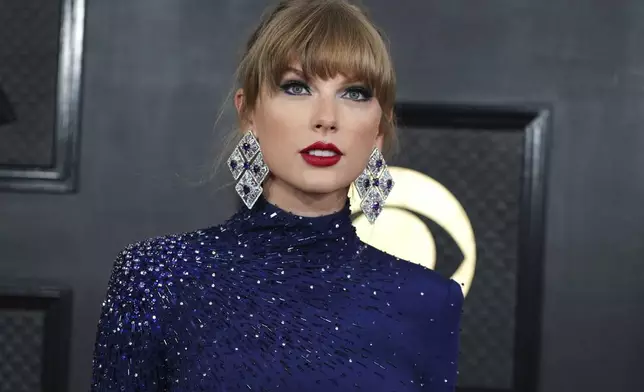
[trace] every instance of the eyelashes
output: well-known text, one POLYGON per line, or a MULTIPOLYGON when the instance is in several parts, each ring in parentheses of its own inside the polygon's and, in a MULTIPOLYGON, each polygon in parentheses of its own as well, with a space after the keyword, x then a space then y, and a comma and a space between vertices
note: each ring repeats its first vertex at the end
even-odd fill
POLYGON ((359 101, 368 101, 374 96, 370 89, 360 86, 354 86, 346 89, 346 91, 343 95, 352 100, 359 101))
POLYGON ((290 95, 310 95, 310 89, 307 84, 301 81, 295 80, 290 80, 283 83, 279 86, 281 90, 290 95))
MULTIPOLYGON (((341 96, 343 98, 358 102, 365 102, 371 100, 373 97, 373 93, 369 88, 362 86, 350 86, 345 89, 341 96)), ((311 89, 305 82, 298 80, 289 80, 282 83, 279 87, 285 94, 296 96, 311 95, 311 89)))

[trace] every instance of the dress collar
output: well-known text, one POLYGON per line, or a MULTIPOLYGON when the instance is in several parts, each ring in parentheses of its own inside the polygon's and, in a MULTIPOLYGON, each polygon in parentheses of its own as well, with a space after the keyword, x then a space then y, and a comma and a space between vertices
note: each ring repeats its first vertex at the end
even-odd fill
POLYGON ((355 243, 358 238, 351 220, 350 204, 348 199, 342 209, 332 214, 314 217, 304 217, 288 212, 260 197, 253 208, 249 210, 243 206, 225 225, 236 231, 240 235, 246 235, 253 236, 265 246, 271 248, 313 246, 327 247, 355 243))

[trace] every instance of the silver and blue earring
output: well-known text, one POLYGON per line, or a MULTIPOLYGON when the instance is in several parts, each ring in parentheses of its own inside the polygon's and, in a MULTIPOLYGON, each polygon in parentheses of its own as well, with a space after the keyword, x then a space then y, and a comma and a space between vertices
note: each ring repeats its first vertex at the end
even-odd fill
POLYGON ((237 182, 235 190, 249 210, 251 209, 259 198, 263 191, 262 184, 269 173, 269 169, 264 161, 260 146, 258 141, 250 129, 241 139, 228 159, 227 164, 234 178, 237 182))
POLYGON ((368 161, 367 166, 360 175, 354 182, 355 187, 359 195, 362 200, 360 205, 361 209, 371 224, 373 224, 382 211, 384 204, 394 185, 393 179, 389 171, 382 153, 375 147, 368 161))

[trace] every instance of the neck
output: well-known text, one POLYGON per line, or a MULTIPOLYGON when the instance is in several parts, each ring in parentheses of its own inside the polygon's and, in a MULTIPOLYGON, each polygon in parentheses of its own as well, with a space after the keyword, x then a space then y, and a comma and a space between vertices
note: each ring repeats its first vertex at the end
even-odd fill
POLYGON ((322 194, 305 192, 292 186, 281 180, 273 177, 268 179, 264 185, 264 196, 268 202, 280 208, 293 214, 305 217, 314 217, 333 214, 343 209, 347 200, 348 189, 342 189, 329 193, 322 194))

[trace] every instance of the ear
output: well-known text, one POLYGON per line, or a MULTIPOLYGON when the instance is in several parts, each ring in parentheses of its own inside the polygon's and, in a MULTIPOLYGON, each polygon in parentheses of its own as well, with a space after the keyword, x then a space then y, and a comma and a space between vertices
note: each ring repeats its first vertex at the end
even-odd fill
POLYGON ((393 109, 392 109, 387 112, 384 112, 381 118, 381 122, 378 131, 374 144, 374 146, 378 148, 381 152, 383 150, 384 142, 385 131, 383 129, 383 122, 390 123, 393 116, 393 109))
POLYGON ((245 98, 243 89, 239 88, 235 93, 234 100, 234 104, 238 114, 240 117, 243 108, 244 102, 244 98, 245 98))
POLYGON ((239 88, 236 92, 234 98, 234 104, 238 114, 238 118, 241 128, 245 129, 253 126, 252 118, 246 109, 245 95, 243 89, 239 88))
POLYGON ((374 146, 378 148, 378 150, 382 151, 384 143, 384 132, 383 132, 380 130, 379 130, 375 140, 374 146))

